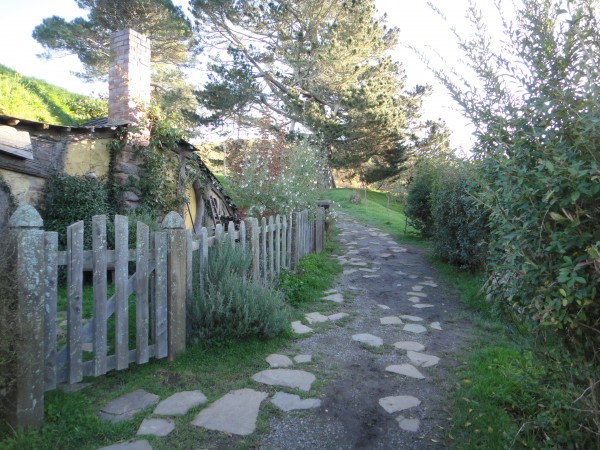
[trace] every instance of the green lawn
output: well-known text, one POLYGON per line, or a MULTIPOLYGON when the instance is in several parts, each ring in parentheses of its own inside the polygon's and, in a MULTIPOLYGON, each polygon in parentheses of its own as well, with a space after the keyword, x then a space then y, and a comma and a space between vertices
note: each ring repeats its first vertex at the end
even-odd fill
POLYGON ((336 207, 351 214, 357 219, 370 225, 375 226, 391 234, 393 238, 403 241, 408 241, 418 245, 424 245, 425 243, 418 234, 407 222, 406 217, 403 213, 403 207, 400 203, 393 201, 389 201, 389 208, 386 194, 382 192, 372 191, 367 190, 366 200, 365 197, 365 191, 361 189, 340 188, 327 190, 324 194, 325 198, 333 201, 336 207), (351 202, 350 200, 353 193, 360 195, 360 203, 356 204, 351 202))

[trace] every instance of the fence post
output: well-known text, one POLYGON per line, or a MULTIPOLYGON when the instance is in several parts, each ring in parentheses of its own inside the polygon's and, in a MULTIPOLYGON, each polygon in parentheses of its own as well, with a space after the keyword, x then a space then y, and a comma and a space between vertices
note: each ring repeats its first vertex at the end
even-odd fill
POLYGON ((261 259, 262 269, 261 273, 262 279, 265 283, 268 279, 267 263, 267 222, 265 217, 262 217, 261 224, 261 259))
POLYGON ((291 216, 290 224, 291 234, 291 262, 290 266, 293 270, 296 266, 300 258, 299 251, 300 253, 300 223, 299 225, 300 214, 297 212, 293 212, 291 216))
POLYGON ((252 256, 251 275, 253 279, 258 281, 260 278, 260 260, 259 256, 260 252, 259 242, 259 238, 258 219, 252 218, 244 219, 248 225, 250 229, 250 248, 252 256))
POLYGON ((45 267, 44 263, 45 249, 44 231, 42 230, 43 222, 38 212, 31 205, 23 205, 18 208, 9 220, 9 229, 15 240, 17 248, 16 277, 19 281, 17 291, 16 320, 15 319, 17 341, 16 346, 16 385, 13 395, 14 400, 13 409, 9 414, 9 419, 14 427, 21 430, 42 425, 44 418, 45 361, 44 342, 44 293, 45 267))
POLYGON ((162 227, 167 233, 168 250, 167 259, 167 287, 168 309, 168 361, 173 361, 176 356, 184 352, 186 348, 186 305, 187 283, 187 234, 184 221, 178 213, 170 212, 163 220, 162 227))

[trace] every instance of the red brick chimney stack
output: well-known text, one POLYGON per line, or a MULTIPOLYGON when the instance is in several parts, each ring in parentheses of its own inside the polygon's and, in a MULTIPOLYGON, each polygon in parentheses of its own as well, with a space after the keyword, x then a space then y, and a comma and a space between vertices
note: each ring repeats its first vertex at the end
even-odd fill
POLYGON ((112 59, 109 71, 109 98, 108 113, 109 121, 127 121, 133 123, 139 122, 142 112, 150 103, 151 68, 150 64, 151 48, 150 40, 145 36, 131 29, 125 29, 111 34, 111 47, 112 59))

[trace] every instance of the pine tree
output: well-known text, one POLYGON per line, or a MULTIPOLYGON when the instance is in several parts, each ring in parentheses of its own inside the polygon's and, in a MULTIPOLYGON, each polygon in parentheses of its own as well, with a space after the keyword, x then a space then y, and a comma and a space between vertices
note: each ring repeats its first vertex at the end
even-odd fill
POLYGON ((385 18, 377 19, 373 0, 342 1, 338 0, 196 0, 191 2, 201 39, 208 45, 227 52, 230 56, 213 64, 213 75, 199 96, 200 103, 211 113, 205 119, 214 122, 228 118, 235 112, 246 123, 252 123, 252 115, 265 108, 287 120, 290 131, 303 130, 295 125, 300 124, 322 144, 332 167, 349 169, 367 181, 393 176, 399 172, 414 135, 411 130, 418 120, 423 96, 429 91, 426 87, 418 87, 411 91, 405 90, 405 77, 400 64, 392 60, 389 53, 397 43, 397 29, 386 27, 385 18), (232 86, 245 87, 235 91, 232 86))

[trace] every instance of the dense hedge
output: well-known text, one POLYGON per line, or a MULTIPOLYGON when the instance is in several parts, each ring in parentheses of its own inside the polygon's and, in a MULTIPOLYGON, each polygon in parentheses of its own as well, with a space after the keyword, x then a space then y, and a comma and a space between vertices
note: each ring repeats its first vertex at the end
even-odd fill
POLYGON ((479 188, 475 179, 477 172, 475 164, 465 161, 432 158, 421 161, 416 167, 412 182, 409 187, 405 212, 413 226, 421 232, 423 236, 431 239, 436 255, 445 261, 465 269, 473 270, 482 269, 485 265, 489 235, 488 224, 488 213, 473 194, 479 188))

